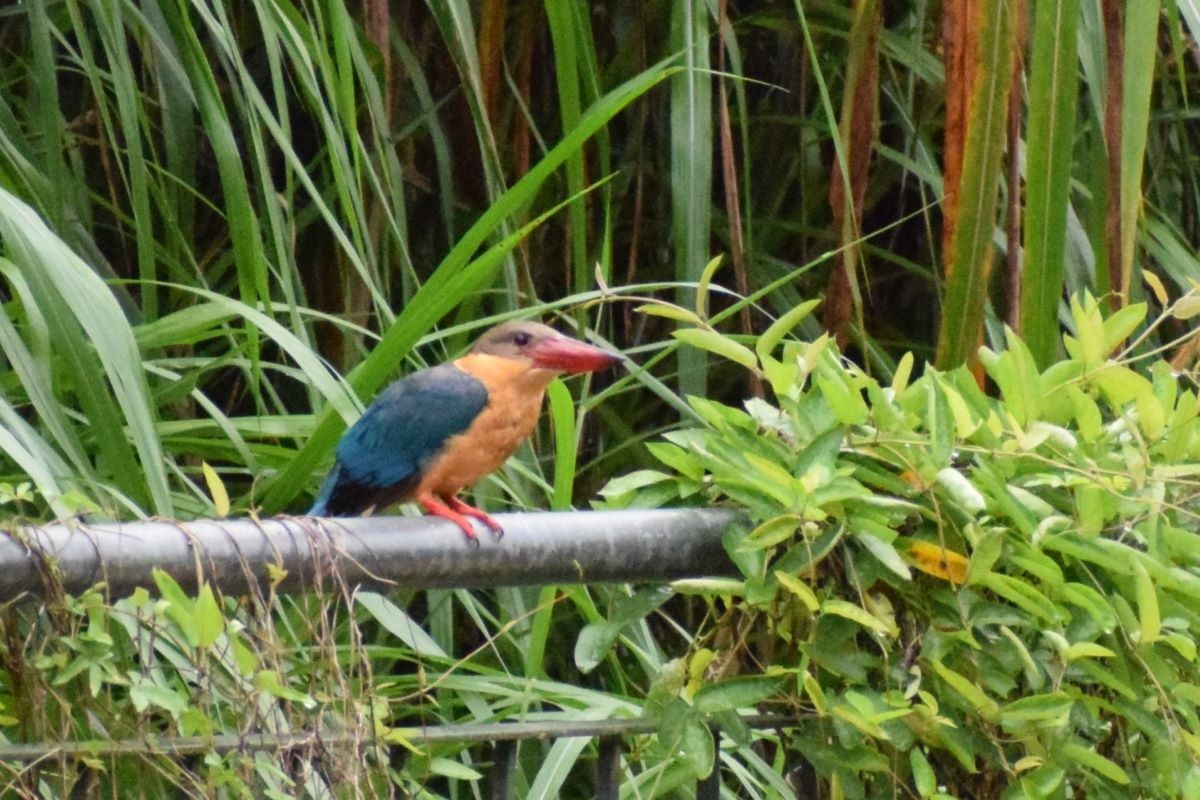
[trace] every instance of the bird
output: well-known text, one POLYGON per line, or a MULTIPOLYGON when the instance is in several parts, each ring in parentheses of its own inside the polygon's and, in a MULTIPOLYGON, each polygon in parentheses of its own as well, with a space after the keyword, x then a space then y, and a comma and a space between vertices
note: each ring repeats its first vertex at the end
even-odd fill
POLYGON ((367 515, 399 502, 415 500, 428 514, 453 521, 473 543, 479 544, 470 519, 479 520, 499 538, 504 534, 501 525, 487 513, 460 500, 456 495, 503 465, 535 428, 547 384, 559 374, 595 372, 620 362, 624 357, 565 335, 546 325, 531 321, 510 321, 492 328, 479 337, 467 354, 453 361, 414 372, 387 386, 344 434, 336 447, 336 460, 308 513, 319 518, 367 515))

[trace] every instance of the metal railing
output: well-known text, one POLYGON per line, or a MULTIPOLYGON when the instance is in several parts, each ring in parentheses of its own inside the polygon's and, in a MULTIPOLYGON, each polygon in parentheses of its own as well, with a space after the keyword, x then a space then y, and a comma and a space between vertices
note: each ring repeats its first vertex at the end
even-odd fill
MULTIPOLYGON (((721 544, 722 534, 737 515, 717 509, 496 514, 506 533, 502 540, 481 529, 477 546, 467 541, 457 526, 439 519, 389 516, 344 519, 284 518, 72 524, 19 528, 0 538, 0 602, 66 593, 77 594, 103 582, 112 596, 123 596, 138 587, 152 587, 154 569, 164 570, 189 591, 206 581, 227 594, 271 583, 276 591, 309 591, 330 586, 413 589, 536 585, 556 583, 651 582, 737 574, 721 544)), ((404 730, 405 739, 415 745, 443 742, 492 743, 491 799, 510 797, 510 780, 519 741, 582 737, 599 739, 595 778, 596 796, 605 800, 618 797, 623 736, 653 733, 659 723, 653 719, 609 719, 450 724, 404 730)), ((45 759, 83 760, 152 752, 179 758, 206 752, 303 751, 381 746, 353 731, 228 735, 86 742, 12 744, 0 746, 0 761, 31 763, 45 759)), ((762 729, 794 727, 797 717, 753 714, 742 717, 748 727, 762 729)), ((697 800, 719 797, 720 758, 711 775, 697 783, 697 800)), ((720 730, 713 729, 714 743, 720 753, 720 730)))
POLYGON ((41 595, 52 589, 77 594, 103 581, 112 595, 123 595, 138 587, 153 587, 153 569, 163 569, 186 589, 195 590, 204 579, 226 593, 244 593, 252 584, 266 585, 272 574, 287 573, 275 589, 296 592, 320 588, 334 575, 343 585, 377 588, 466 588, 571 583, 668 581, 682 578, 737 574, 721 545, 721 534, 735 517, 733 512, 714 509, 657 510, 496 514, 506 534, 501 540, 481 528, 477 546, 469 543, 455 524, 435 518, 386 516, 338 519, 294 518, 60 524, 19 528, 0 538, 0 603, 24 594, 41 595))

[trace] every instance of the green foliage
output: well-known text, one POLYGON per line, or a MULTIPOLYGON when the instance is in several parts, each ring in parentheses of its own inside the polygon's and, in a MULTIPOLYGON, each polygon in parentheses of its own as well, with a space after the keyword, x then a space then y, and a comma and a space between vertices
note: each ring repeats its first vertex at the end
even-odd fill
POLYGON ((771 384, 776 403, 753 397, 740 408, 693 396, 689 401, 703 423, 670 432, 651 450, 670 472, 646 471, 611 483, 606 504, 722 501, 746 510, 747 522, 729 531, 725 547, 743 575, 740 581, 691 585, 689 591, 710 597, 712 621, 691 656, 702 688, 678 686, 671 701, 685 717, 703 710, 702 699, 754 680, 773 682, 754 701, 805 709, 808 716, 789 744, 833 796, 885 798, 908 791, 924 797, 1167 797, 1200 781, 1199 540, 1200 401, 1195 387, 1160 361, 1136 371, 1124 343, 1143 322, 1145 305, 1130 306, 1105 320, 1091 296, 1072 303, 1075 333, 1063 340, 1070 357, 1039 371, 1027 347, 1009 331, 1004 351, 980 350, 996 396, 985 394, 965 368, 910 377, 911 360, 904 359, 890 382, 881 382, 841 358, 830 340, 759 339, 755 364, 747 364, 748 349, 710 328, 681 330, 679 338, 752 368, 771 384))
MULTIPOLYGON (((808 317, 836 259, 827 197, 851 37, 846 3, 502 3, 461 0, 423 4, 201 0, 124 3, 37 0, 0 7, 0 352, 0 510, 24 519, 206 516, 304 508, 339 432, 373 391, 398 373, 459 353, 474 332, 510 316, 560 315, 629 351, 640 367, 606 385, 555 385, 551 427, 478 492, 489 507, 568 508, 613 473, 612 505, 705 501, 718 485, 758 515, 730 546, 747 576, 677 588, 730 595, 714 605, 663 591, 572 587, 392 597, 190 598, 163 583, 158 598, 75 598, 5 612, 0 734, 13 742, 334 727, 404 748, 406 725, 556 714, 576 718, 662 713, 660 737, 636 741, 625 763, 633 796, 668 796, 721 762, 727 789, 746 796, 787 795, 774 734, 739 731, 728 712, 795 678, 820 719, 809 732, 832 793, 851 794, 868 767, 903 777, 923 797, 962 779, 944 747, 896 744, 916 714, 892 695, 920 678, 964 726, 993 702, 1002 714, 960 753, 1018 755, 1052 739, 1023 729, 1062 717, 1063 692, 1088 687, 1066 712, 1072 734, 1030 762, 1005 762, 1036 794, 1095 787, 1115 774, 1082 745, 1145 755, 1128 777, 1147 787, 1191 725, 1186 679, 1153 696, 1148 686, 1178 666, 1190 572, 1184 490, 1191 435, 1173 435, 1189 412, 1164 371, 1139 371, 1130 359, 1179 340, 1200 301, 1185 294, 1170 323, 1139 331, 1136 309, 1105 323, 1089 305, 1076 308, 1067 369, 1054 362, 1066 306, 1051 264, 1026 312, 1039 332, 1032 359, 989 323, 990 375, 1005 397, 998 407, 958 372, 908 381, 915 359, 933 352, 935 307, 948 289, 952 307, 984 308, 988 286, 941 287, 937 240, 943 94, 936 3, 888 3, 880 41, 879 124, 864 199, 859 363, 892 377, 887 386, 844 364, 808 317), (920 538, 972 552, 959 592, 915 569, 906 544, 920 538), (1013 655, 1044 684, 1020 707, 994 683, 1013 671, 1013 655), (926 632, 886 609, 913 595, 953 624, 926 632), (748 369, 781 399, 730 410, 748 369), (921 632, 923 650, 910 679, 904 659, 878 660, 921 632), (738 460, 711 469, 696 449, 710 436, 738 460), (792 639, 739 632, 732 608, 792 639), (733 736, 718 754, 703 723, 712 712, 733 736), (1064 657, 1046 636, 1002 619, 1032 620, 1067 639, 1064 657), (740 657, 770 641, 755 655, 787 671, 762 677, 740 657), (853 565, 841 583, 809 575, 806 568, 853 565), (1074 677, 1101 668, 1135 694, 1074 677), (869 691, 841 677, 854 667, 884 681, 869 691), (1161 525, 1145 509, 1145 486, 1160 486, 1161 525), (681 420, 711 424, 641 446, 681 420), (741 311, 752 315, 735 336, 716 332, 741 311), (714 240, 741 257, 705 262, 714 240), (1050 523, 1061 516, 1080 528, 1074 539, 1050 523), (648 314, 607 313, 632 299, 648 314), (1039 555, 1072 577, 1057 585, 1039 555), (904 435, 865 443, 870 427, 904 435), (709 107, 721 80, 730 100, 709 107), (980 632, 961 620, 979 608, 980 632)), ((1130 3, 1121 161, 1122 264, 1145 273, 1159 305, 1200 278, 1193 111, 1200 20, 1190 3, 1130 3)), ((1072 290, 1105 286, 1104 32, 1093 4, 1081 3, 1079 25, 1035 30, 1025 190, 1045 201, 1025 224, 1072 290), (1054 103, 1044 102, 1042 74, 1054 74, 1054 103)), ((174 759, 149 751, 76 771, 57 761, 14 777, 7 789, 30 797, 143 786, 147 797, 315 794, 271 752, 174 759)), ((450 744, 420 749, 404 768, 342 752, 363 796, 403 789, 439 797, 478 793, 481 750, 450 744)), ((590 744, 577 740, 524 747, 515 770, 520 792, 586 794, 590 744)), ((972 234, 971 252, 990 252, 994 230, 972 234)))

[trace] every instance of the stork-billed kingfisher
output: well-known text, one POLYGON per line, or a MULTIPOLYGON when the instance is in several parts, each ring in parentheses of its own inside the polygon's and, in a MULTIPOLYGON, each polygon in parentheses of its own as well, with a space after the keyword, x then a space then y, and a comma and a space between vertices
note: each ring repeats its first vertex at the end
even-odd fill
POLYGON ((421 370, 390 384, 343 435, 336 449, 336 462, 308 514, 316 516, 353 516, 372 512, 398 502, 416 500, 428 513, 454 521, 471 541, 476 539, 469 517, 482 521, 497 537, 503 534, 500 524, 484 512, 458 499, 457 494, 501 466, 533 431, 548 382, 560 374, 592 372, 617 363, 622 357, 566 336, 544 324, 518 320, 493 327, 475 342, 468 354, 452 362, 421 370))

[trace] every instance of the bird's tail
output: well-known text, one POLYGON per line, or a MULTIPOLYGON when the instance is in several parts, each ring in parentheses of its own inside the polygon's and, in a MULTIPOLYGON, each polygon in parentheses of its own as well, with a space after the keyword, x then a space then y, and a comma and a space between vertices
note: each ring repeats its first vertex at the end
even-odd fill
POLYGON ((335 464, 322 486, 316 498, 312 507, 308 510, 307 515, 312 516, 329 516, 327 506, 338 480, 340 471, 340 464, 335 464))

